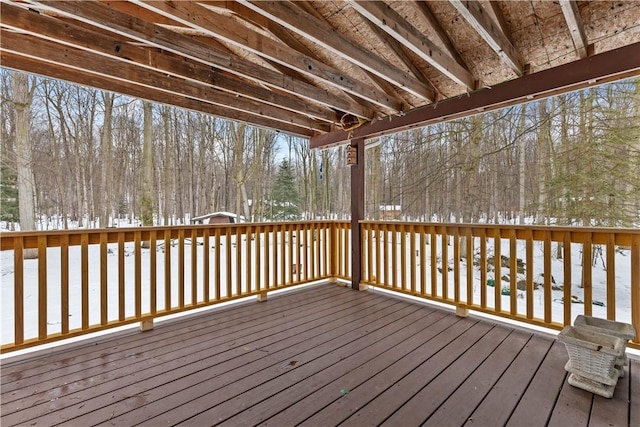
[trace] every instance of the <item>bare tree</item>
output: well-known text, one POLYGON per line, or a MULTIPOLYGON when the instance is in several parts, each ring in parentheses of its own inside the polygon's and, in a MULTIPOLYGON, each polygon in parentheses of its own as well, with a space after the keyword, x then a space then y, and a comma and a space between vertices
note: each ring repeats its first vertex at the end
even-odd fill
MULTIPOLYGON (((35 230, 34 180, 32 158, 32 150, 30 138, 31 106, 35 89, 35 79, 22 72, 12 72, 12 85, 15 129, 17 182, 18 190, 20 225, 22 231, 35 230)), ((37 249, 25 251, 24 258, 37 258, 37 249)))

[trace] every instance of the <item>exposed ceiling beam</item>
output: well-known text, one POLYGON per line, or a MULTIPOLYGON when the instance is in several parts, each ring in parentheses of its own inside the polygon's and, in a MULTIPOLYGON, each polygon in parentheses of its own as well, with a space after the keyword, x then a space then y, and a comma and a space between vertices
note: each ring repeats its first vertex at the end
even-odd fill
POLYGON ((478 1, 463 0, 450 0, 450 2, 483 39, 498 55, 502 61, 520 77, 524 71, 524 62, 521 56, 496 23, 487 15, 478 1))
POLYGON ((458 62, 462 66, 468 69, 464 61, 455 47, 447 33, 445 32, 440 23, 433 13, 427 1, 415 1, 414 3, 417 8, 428 24, 434 32, 435 36, 440 40, 445 49, 447 54, 458 62))
POLYGON ((244 5, 283 26, 293 32, 300 35, 343 58, 405 90, 413 95, 432 102, 435 97, 434 91, 427 85, 408 75, 385 60, 365 49, 358 44, 337 32, 330 26, 287 1, 265 1, 251 2, 244 0, 238 0, 244 5))
MULTIPOLYGON (((14 33, 3 28, 1 32, 0 48, 4 51, 29 57, 39 59, 45 63, 57 64, 90 73, 117 81, 126 86, 127 84, 140 86, 150 89, 209 103, 247 114, 270 118, 274 123, 279 122, 301 126, 320 131, 329 131, 329 125, 319 125, 314 120, 279 108, 259 103, 249 99, 237 96, 186 80, 148 69, 142 69, 138 66, 103 56, 92 55, 83 50, 59 44, 46 40, 38 40, 26 35, 14 33)), ((73 76, 69 75, 65 80, 73 80, 73 76)))
POLYGON ((403 115, 365 124, 351 131, 336 131, 311 138, 310 143, 311 148, 325 148, 346 143, 353 138, 370 138, 402 131, 408 129, 481 113, 552 96, 621 79, 640 75, 640 43, 636 43, 545 70, 530 74, 487 88, 480 89, 465 96, 442 101, 438 103, 418 108, 403 115))
POLYGON ((0 49, 0 57, 3 67, 24 71, 34 74, 108 91, 122 94, 163 104, 187 109, 227 119, 276 130, 303 137, 310 137, 317 133, 310 129, 278 122, 259 116, 237 112, 225 108, 184 97, 177 97, 164 92, 157 91, 144 87, 131 84, 124 84, 109 78, 60 65, 51 63, 43 65, 41 60, 12 53, 0 49))
POLYGON ((380 39, 384 43, 391 49, 396 56, 412 73, 417 79, 428 85, 433 86, 427 77, 422 71, 414 62, 409 55, 407 49, 399 42, 379 27, 367 19, 366 22, 369 27, 380 39))
POLYGON ((498 1, 494 0, 489 0, 489 8, 487 8, 487 12, 491 15, 492 20, 497 24, 502 32, 511 43, 513 43, 512 36, 503 13, 499 6, 498 1))
MULTIPOLYGON (((321 61, 318 56, 298 39, 287 29, 269 20, 263 16, 235 1, 207 1, 205 2, 200 2, 204 7, 214 9, 222 9, 233 12, 237 16, 252 24, 260 27, 269 32, 282 42, 291 48, 300 53, 316 60, 321 61)), ((375 110, 376 108, 369 102, 365 100, 347 92, 347 94, 366 107, 375 110)), ((295 73, 301 79, 305 80, 306 77, 284 66, 280 66, 281 72, 286 73, 295 73)), ((391 94, 392 98, 402 99, 400 95, 396 91, 391 94)), ((276 66, 280 65, 272 63, 276 66)))
MULTIPOLYGON (((358 67, 374 84, 385 92, 396 98, 406 101, 405 96, 401 94, 397 88, 392 84, 378 76, 365 69, 358 67)), ((294 4, 305 12, 311 15, 331 28, 336 31, 338 31, 328 19, 327 19, 308 2, 303 2, 297 1, 292 4, 294 4)), ((404 104, 401 110, 404 110, 413 107, 412 105, 404 104)), ((283 29, 285 28, 270 21, 272 27, 278 27, 283 29)), ((245 9, 249 9, 244 6, 240 6, 245 9)), ((238 4, 237 2, 233 2, 234 4, 238 4)), ((255 14, 257 12, 250 11, 255 14)))
POLYGON ((364 17, 372 22, 422 59, 457 83, 471 90, 475 89, 475 80, 471 73, 444 52, 385 3, 373 1, 351 1, 350 5, 364 17))
POLYGON ((576 49, 577 55, 580 58, 585 58, 588 54, 588 43, 583 24, 576 1, 570 0, 560 0, 560 5, 566 22, 569 28, 574 45, 576 49))
POLYGON ((77 2, 57 1, 39 1, 31 6, 60 13, 105 30, 120 34, 147 45, 157 47, 251 80, 324 105, 333 109, 362 117, 371 117, 374 113, 354 101, 336 96, 315 86, 293 79, 274 70, 263 67, 210 45, 180 34, 101 4, 90 1, 77 2))
POLYGON ((127 39, 93 28, 94 32, 75 24, 2 2, 0 6, 3 27, 20 30, 33 35, 82 49, 129 63, 136 64, 151 70, 160 70, 175 76, 195 81, 215 88, 220 89, 297 113, 303 113, 331 123, 336 121, 336 114, 329 109, 322 108, 316 104, 305 102, 295 97, 278 93, 250 83, 227 73, 214 70, 203 64, 155 49, 146 48, 130 44, 127 39))
MULTIPOLYGON (((203 6, 193 2, 166 2, 133 0, 136 4, 177 21, 184 25, 200 30, 211 36, 232 44, 237 47, 248 51, 265 59, 274 61, 312 78, 318 78, 336 88, 342 91, 346 91, 370 102, 393 111, 401 110, 401 101, 392 99, 385 93, 351 78, 346 74, 310 57, 306 56, 283 44, 247 27, 239 27, 237 22, 228 16, 215 13, 204 13, 203 6)), ((216 9, 207 9, 211 11, 216 9)))

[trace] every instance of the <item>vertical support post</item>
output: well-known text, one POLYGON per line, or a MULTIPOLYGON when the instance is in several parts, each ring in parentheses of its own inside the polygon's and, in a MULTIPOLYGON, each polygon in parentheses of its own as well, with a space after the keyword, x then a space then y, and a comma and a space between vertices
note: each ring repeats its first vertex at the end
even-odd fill
POLYGON ((361 258, 362 252, 362 239, 359 221, 364 220, 365 163, 364 154, 364 148, 365 142, 364 138, 351 140, 351 146, 356 148, 357 152, 357 164, 351 166, 351 241, 352 245, 351 249, 352 259, 352 289, 359 291, 362 271, 362 262, 361 258))

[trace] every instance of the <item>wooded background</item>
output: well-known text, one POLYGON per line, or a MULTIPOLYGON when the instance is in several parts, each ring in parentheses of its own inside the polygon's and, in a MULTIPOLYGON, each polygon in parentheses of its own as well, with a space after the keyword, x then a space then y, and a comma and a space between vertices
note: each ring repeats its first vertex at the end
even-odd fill
MULTIPOLYGON (((181 224, 185 218, 217 211, 235 212, 254 222, 287 219, 344 218, 350 217, 350 173, 343 147, 312 152, 306 140, 181 109, 149 103, 116 94, 1 69, 1 219, 11 224, 23 217, 18 205, 34 213, 33 225, 43 227, 54 217, 62 220, 55 227, 115 226, 114 219, 139 220, 144 224, 181 224)), ((502 222, 612 226, 637 226, 640 222, 640 79, 619 82, 368 141, 366 153, 366 218, 385 219, 380 206, 400 206, 400 219, 425 221, 502 222)))

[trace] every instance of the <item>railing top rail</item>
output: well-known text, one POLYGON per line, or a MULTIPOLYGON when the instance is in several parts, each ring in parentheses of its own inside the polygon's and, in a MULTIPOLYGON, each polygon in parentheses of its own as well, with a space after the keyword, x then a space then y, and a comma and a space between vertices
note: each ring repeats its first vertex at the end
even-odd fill
POLYGON ((0 236, 15 237, 48 234, 80 234, 93 233, 116 232, 148 231, 152 230, 159 231, 170 229, 185 229, 226 228, 249 227, 261 226, 284 225, 298 225, 321 224, 346 223, 348 220, 310 220, 306 221, 256 222, 228 223, 204 224, 191 224, 164 226, 140 226, 77 229, 45 230, 17 231, 8 231, 6 230, 0 231, 0 236))
POLYGON ((252 233, 258 228, 267 231, 281 227, 307 229, 316 226, 329 226, 337 224, 348 224, 348 221, 326 220, 308 221, 274 222, 218 224, 197 224, 170 226, 159 226, 83 229, 49 230, 39 231, 8 231, 0 232, 0 251, 15 249, 12 242, 19 240, 24 240, 24 249, 37 247, 38 238, 46 237, 48 247, 60 245, 60 239, 65 236, 69 239, 68 244, 72 246, 80 244, 80 236, 88 236, 88 244, 95 244, 100 243, 100 236, 107 236, 107 243, 114 243, 118 241, 118 236, 125 236, 124 241, 133 241, 136 235, 142 234, 142 240, 153 238, 149 235, 155 231, 157 238, 164 238, 169 234, 172 239, 178 237, 181 230, 196 231, 200 238, 205 230, 223 230, 221 234, 252 233))
POLYGON ((502 229, 551 231, 560 232, 591 233, 604 233, 609 234, 614 233, 635 234, 640 235, 640 228, 604 227, 563 226, 555 225, 522 225, 500 224, 466 223, 421 222, 384 221, 360 220, 359 224, 398 225, 408 225, 424 227, 441 227, 456 228, 489 229, 498 230, 502 229))

